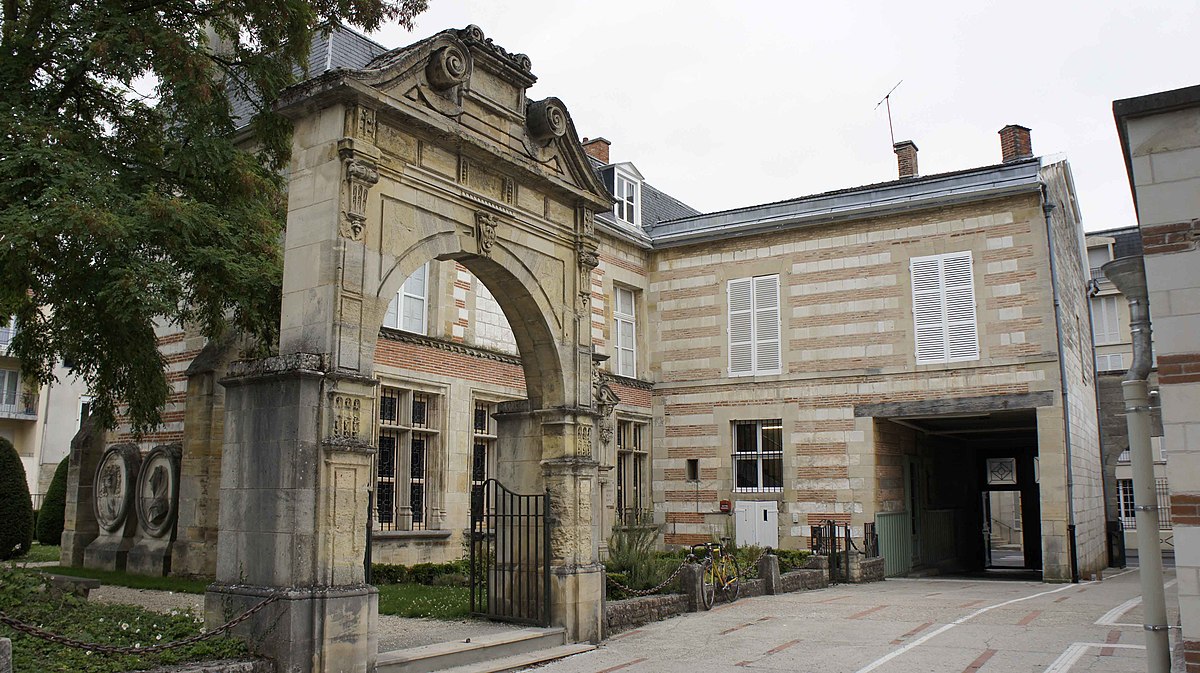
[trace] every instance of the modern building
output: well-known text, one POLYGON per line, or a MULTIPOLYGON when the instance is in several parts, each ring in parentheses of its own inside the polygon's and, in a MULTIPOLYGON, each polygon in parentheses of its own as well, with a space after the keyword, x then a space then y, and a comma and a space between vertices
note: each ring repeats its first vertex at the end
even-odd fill
MULTIPOLYGON (((893 576, 921 567, 951 570, 1022 569, 1058 582, 1099 572, 1104 565, 1105 514, 1082 229, 1069 165, 1033 156, 1029 128, 1009 125, 1000 131, 1000 163, 937 175, 919 175, 915 143, 897 143, 897 180, 715 213, 700 213, 652 187, 632 162, 612 160, 607 139, 582 139, 593 170, 616 204, 593 222, 598 243, 586 301, 600 408, 593 450, 600 474, 591 511, 600 511, 598 547, 617 526, 655 526, 666 546, 730 537, 741 543, 805 549, 814 528, 829 520, 848 525, 858 539, 873 525, 893 576)), ((526 387, 511 320, 496 297, 460 262, 431 259, 406 277, 383 320, 375 357, 379 444, 373 481, 373 560, 410 563, 462 557, 472 491, 493 473, 506 419, 520 415, 526 387)), ((118 428, 111 441, 136 441, 144 451, 161 442, 183 442, 179 529, 173 573, 212 574, 225 394, 219 385, 237 345, 208 343, 186 330, 164 328, 159 335, 174 391, 160 431, 140 438, 118 428)), ((413 151, 414 165, 465 198, 532 219, 554 215, 554 202, 430 143, 413 151)), ((412 47, 394 52, 341 28, 314 43, 315 75, 340 66, 367 69, 418 53, 412 47)), ((408 140, 380 138, 393 152, 409 152, 408 140)), ((490 45, 502 65, 517 58, 490 45)))
MULTIPOLYGON (((1101 451, 1104 460, 1107 521, 1120 523, 1125 550, 1138 548, 1131 463, 1121 383, 1132 362, 1132 347, 1127 299, 1099 269, 1113 259, 1142 255, 1141 234, 1136 226, 1120 229, 1088 233, 1086 241, 1091 281, 1091 318, 1096 357, 1096 377, 1101 451)), ((1169 507, 1167 453, 1163 450, 1161 414, 1155 405, 1152 416, 1152 446, 1158 503, 1161 508, 1159 531, 1153 531, 1164 551, 1172 551, 1174 542, 1169 507)), ((1157 372, 1152 370, 1150 377, 1152 395, 1157 396, 1157 372)))
POLYGON ((1145 267, 1158 376, 1164 447, 1171 463, 1170 494, 1178 594, 1182 626, 1182 640, 1175 650, 1182 653, 1187 671, 1200 671, 1200 496, 1200 388, 1200 228, 1200 85, 1115 101, 1113 108, 1143 243, 1145 267))
POLYGON ((40 386, 23 379, 20 360, 10 354, 10 345, 18 330, 15 318, 10 318, 0 329, 0 436, 12 442, 21 458, 34 508, 38 509, 59 463, 69 454, 71 439, 88 413, 90 402, 86 386, 60 364, 54 370, 57 380, 45 386, 40 386))

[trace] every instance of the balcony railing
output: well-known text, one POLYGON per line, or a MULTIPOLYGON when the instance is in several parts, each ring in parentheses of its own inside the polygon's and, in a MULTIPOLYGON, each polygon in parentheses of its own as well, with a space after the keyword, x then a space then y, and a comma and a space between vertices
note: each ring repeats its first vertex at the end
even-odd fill
POLYGON ((36 420, 37 416, 37 409, 36 400, 29 400, 24 402, 15 404, 0 404, 0 418, 22 420, 36 420))
POLYGON ((6 350, 17 333, 17 329, 10 324, 6 324, 0 327, 0 351, 6 350))

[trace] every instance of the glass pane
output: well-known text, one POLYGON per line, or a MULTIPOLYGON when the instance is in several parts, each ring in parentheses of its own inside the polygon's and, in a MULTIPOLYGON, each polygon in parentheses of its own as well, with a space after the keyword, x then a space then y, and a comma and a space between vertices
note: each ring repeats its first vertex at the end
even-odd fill
POLYGON ((406 294, 424 297, 425 293, 426 266, 422 265, 414 273, 406 279, 403 285, 403 289, 406 294))
POLYGON ((488 424, 489 416, 487 407, 483 405, 477 405, 474 414, 474 432, 477 434, 488 434, 488 424))
POLYGON ((783 463, 782 458, 763 458, 763 486, 766 488, 783 488, 783 463))
POLYGON ((379 476, 382 478, 394 478, 395 474, 395 461, 396 439, 393 435, 381 435, 379 442, 379 476))
POLYGON ((18 375, 16 371, 5 371, 6 377, 0 401, 0 403, 11 405, 17 404, 18 375))
POLYGON ((414 394, 413 398, 411 423, 412 427, 426 427, 428 420, 428 401, 426 396, 422 394, 414 394))
POLYGON ((406 331, 421 334, 425 332, 425 322, 424 318, 425 310, 425 300, 412 297, 405 297, 403 307, 402 324, 398 327, 406 331))
POLYGON ((623 314, 632 316, 634 312, 633 292, 627 289, 617 288, 617 311, 623 314))
POLYGON ((762 432, 762 452, 780 452, 783 450, 782 435, 782 421, 778 419, 768 421, 763 421, 762 432))
POLYGON ((757 424, 752 422, 744 423, 736 423, 734 427, 735 433, 735 452, 757 452, 757 424))
POLYGON ((426 443, 425 437, 416 434, 412 439, 411 450, 411 479, 425 479, 425 465, 426 443))
POLYGON ((755 459, 735 459, 736 469, 736 488, 757 488, 759 484, 758 481, 758 461, 755 459))
POLYGON ((382 524, 389 524, 393 522, 394 502, 394 486, 390 483, 377 483, 376 500, 377 520, 382 524))
POLYGON ((414 525, 424 522, 424 516, 425 512, 424 503, 424 484, 420 483, 413 483, 410 488, 410 504, 412 511, 412 520, 414 525))
POLYGON ((487 479, 486 468, 487 444, 483 442, 476 442, 473 447, 472 468, 472 482, 482 482, 487 479))

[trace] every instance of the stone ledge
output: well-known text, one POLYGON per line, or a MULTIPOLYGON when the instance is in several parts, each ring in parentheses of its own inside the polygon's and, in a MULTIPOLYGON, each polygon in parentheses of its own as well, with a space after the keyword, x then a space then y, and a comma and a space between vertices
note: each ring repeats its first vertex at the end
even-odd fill
POLYGON ((411 531, 372 531, 371 536, 372 541, 383 541, 413 539, 448 539, 454 532, 450 530, 413 530, 411 531))
POLYGON ((286 355, 275 356, 257 360, 248 360, 236 361, 230 364, 226 378, 221 382, 226 385, 242 380, 273 377, 296 373, 324 375, 324 362, 321 355, 308 353, 295 353, 286 355))
POLYGON ((223 660, 219 661, 204 662, 152 669, 146 673, 275 673, 275 667, 272 662, 264 660, 223 660))

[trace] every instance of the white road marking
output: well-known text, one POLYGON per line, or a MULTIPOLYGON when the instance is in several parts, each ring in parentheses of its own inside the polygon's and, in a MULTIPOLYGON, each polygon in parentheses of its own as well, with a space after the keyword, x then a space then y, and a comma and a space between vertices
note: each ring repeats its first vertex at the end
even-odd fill
MULTIPOLYGON (((1116 620, 1124 614, 1135 607, 1142 602, 1142 596, 1139 595, 1124 602, 1106 613, 1093 623, 1097 625, 1112 626, 1141 626, 1141 624, 1132 624, 1118 623, 1116 620)), ((1163 585, 1164 590, 1177 583, 1177 580, 1171 580, 1163 585)))
POLYGON ((1087 649, 1094 647, 1099 648, 1133 649, 1144 650, 1146 646, 1129 644, 1103 643, 1091 643, 1077 642, 1070 645, 1043 673, 1065 673, 1085 654, 1087 649))
POLYGON ((1068 584, 1059 588, 1023 597, 984 607, 939 628, 895 650, 860 669, 855 673, 868 673, 897 657, 939 635, 959 625, 991 610, 1028 600, 1057 593, 1071 589, 1076 589, 1092 582, 1085 582, 1080 584, 1068 584))

